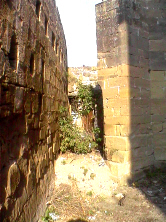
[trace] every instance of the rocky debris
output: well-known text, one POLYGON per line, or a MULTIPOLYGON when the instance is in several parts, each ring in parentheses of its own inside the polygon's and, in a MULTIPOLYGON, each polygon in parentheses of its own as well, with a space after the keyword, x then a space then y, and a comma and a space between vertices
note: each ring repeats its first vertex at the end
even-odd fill
POLYGON ((122 199, 121 197, 118 203, 118 205, 123 206, 124 204, 124 203, 126 196, 124 193, 122 199))

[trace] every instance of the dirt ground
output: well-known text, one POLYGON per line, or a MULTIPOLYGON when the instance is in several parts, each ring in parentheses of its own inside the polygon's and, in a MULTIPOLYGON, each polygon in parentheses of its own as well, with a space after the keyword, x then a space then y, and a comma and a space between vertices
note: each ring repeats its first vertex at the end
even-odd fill
MULTIPOLYGON (((48 212, 53 211, 54 221, 65 222, 93 221, 100 222, 162 222, 166 221, 166 174, 159 172, 149 174, 144 180, 136 182, 131 186, 120 186, 112 181, 110 178, 110 172, 108 166, 106 165, 99 152, 92 152, 92 153, 85 155, 68 154, 60 155, 56 163, 55 170, 56 175, 55 188, 52 196, 48 198, 48 212)), ((48 222, 52 220, 44 220, 48 222)))

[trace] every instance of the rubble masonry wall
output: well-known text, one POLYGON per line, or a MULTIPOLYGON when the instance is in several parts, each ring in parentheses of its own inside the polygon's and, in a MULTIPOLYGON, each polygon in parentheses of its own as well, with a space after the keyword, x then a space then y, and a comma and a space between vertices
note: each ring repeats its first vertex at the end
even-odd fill
POLYGON ((58 153, 59 149, 58 109, 60 105, 68 106, 67 87, 67 52, 65 39, 63 29, 58 11, 54 0, 41 1, 33 0, 1 0, 0 3, 0 215, 1 221, 37 221, 45 209, 47 198, 51 189, 54 184, 54 162, 58 153))

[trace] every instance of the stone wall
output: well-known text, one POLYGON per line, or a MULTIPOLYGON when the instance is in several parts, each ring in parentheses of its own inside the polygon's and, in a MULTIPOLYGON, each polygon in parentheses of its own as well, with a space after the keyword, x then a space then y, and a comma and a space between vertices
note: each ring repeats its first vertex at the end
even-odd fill
POLYGON ((164 1, 155 1, 149 2, 148 6, 150 10, 148 16, 151 22, 149 26, 149 69, 150 73, 151 99, 151 117, 153 137, 154 153, 154 157, 155 165, 160 166, 162 162, 166 160, 166 28, 165 30, 166 24, 166 2, 164 1))
POLYGON ((14 0, 1 0, 0 5, 0 221, 25 221, 29 222, 36 221, 41 215, 45 209, 47 197, 51 191, 51 187, 54 186, 54 161, 58 153, 59 149, 58 109, 60 105, 68 106, 66 71, 67 73, 67 54, 65 38, 59 14, 54 0, 14 0))
POLYGON ((98 69, 99 83, 101 86, 103 95, 105 146, 105 154, 112 173, 112 177, 116 180, 123 183, 130 179, 134 179, 139 177, 144 169, 154 165, 158 165, 166 160, 166 136, 165 132, 166 117, 165 106, 166 96, 165 92, 166 82, 166 59, 165 55, 166 51, 165 45, 166 37, 166 33, 164 27, 166 23, 165 11, 166 7, 165 1, 146 0, 127 0, 123 1, 117 0, 108 0, 96 5, 97 38, 98 56, 98 69))

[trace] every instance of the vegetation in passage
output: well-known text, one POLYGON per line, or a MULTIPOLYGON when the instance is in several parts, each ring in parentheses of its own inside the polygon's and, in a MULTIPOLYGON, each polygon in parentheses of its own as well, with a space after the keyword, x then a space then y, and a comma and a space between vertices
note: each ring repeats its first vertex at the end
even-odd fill
MULTIPOLYGON (((84 154, 90 152, 94 148, 98 147, 98 141, 99 143, 100 139, 98 136, 100 132, 99 128, 94 128, 91 132, 81 131, 77 126, 73 124, 73 121, 72 116, 70 116, 67 108, 61 106, 59 110, 60 114, 59 122, 60 128, 60 134, 61 144, 60 149, 63 153, 67 151, 69 151, 80 154, 84 154)), ((81 83, 79 83, 78 88, 78 93, 77 100, 80 105, 77 111, 78 112, 80 116, 86 116, 94 109, 95 101, 93 94, 93 89, 91 85, 88 86, 81 83)))

